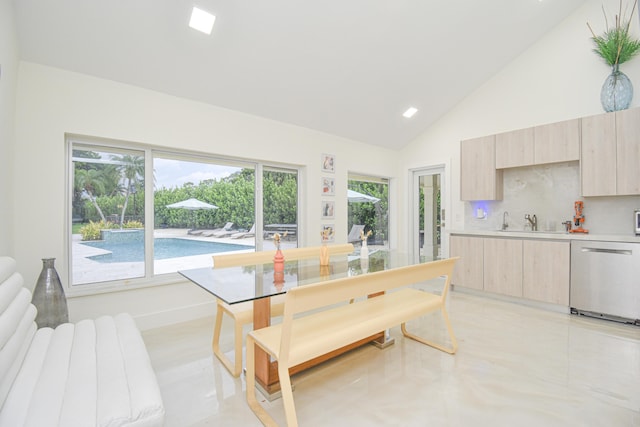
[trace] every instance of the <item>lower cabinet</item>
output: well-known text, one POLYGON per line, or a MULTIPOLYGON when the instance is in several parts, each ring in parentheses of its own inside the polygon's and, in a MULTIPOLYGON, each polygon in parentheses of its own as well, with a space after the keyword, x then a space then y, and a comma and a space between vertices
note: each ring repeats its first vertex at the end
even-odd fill
POLYGON ((505 295, 565 306, 569 307, 570 265, 570 242, 533 239, 498 238, 475 236, 453 235, 450 239, 450 255, 461 257, 454 270, 452 281, 453 285, 505 295))
POLYGON ((523 247, 523 241, 519 239, 495 238, 484 238, 484 290, 500 294, 518 297, 523 297, 522 279, 523 265, 522 249, 523 247))
POLYGON ((474 289, 483 290, 483 237, 451 236, 450 241, 450 257, 460 256, 460 260, 456 262, 452 278, 452 283, 457 286, 461 286, 474 289))
POLYGON ((569 306, 570 282, 570 242, 535 240, 523 240, 523 296, 528 299, 569 306))

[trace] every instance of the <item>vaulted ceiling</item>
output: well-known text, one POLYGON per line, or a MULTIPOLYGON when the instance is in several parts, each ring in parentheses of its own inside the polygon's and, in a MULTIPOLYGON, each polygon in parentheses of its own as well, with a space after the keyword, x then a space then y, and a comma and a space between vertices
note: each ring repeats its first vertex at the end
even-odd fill
POLYGON ((126 83, 379 146, 399 150, 575 10, 585 0, 324 0, 109 0, 14 0, 21 59, 126 83), (211 36, 187 27, 193 5, 217 16, 211 36), (402 118, 402 113, 412 105, 420 111, 411 119, 402 118))

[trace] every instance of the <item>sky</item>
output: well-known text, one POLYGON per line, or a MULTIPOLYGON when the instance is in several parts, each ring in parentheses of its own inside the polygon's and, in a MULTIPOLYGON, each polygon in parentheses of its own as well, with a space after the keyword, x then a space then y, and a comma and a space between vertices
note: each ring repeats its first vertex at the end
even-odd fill
POLYGON ((227 177, 233 173, 241 170, 243 168, 223 165, 218 165, 207 163, 198 163, 172 159, 154 158, 155 189, 165 188, 169 189, 177 187, 181 187, 188 182, 198 185, 201 181, 211 179, 219 179, 227 177))

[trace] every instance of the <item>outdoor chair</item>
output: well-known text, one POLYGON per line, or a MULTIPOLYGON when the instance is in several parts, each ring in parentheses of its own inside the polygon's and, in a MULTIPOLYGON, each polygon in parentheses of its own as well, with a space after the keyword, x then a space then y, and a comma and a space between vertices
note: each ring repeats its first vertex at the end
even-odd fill
POLYGON ((361 240, 361 232, 364 232, 365 225, 358 225, 354 224, 351 229, 349 233, 347 241, 350 243, 360 242, 361 240))
POLYGON ((254 224, 249 231, 237 232, 233 234, 230 235, 231 238, 235 239, 251 237, 255 237, 255 224, 254 224))
POLYGON ((229 230, 234 226, 233 222, 227 222, 223 227, 211 230, 205 230, 202 234, 203 237, 211 237, 215 235, 215 234, 224 230, 229 230))

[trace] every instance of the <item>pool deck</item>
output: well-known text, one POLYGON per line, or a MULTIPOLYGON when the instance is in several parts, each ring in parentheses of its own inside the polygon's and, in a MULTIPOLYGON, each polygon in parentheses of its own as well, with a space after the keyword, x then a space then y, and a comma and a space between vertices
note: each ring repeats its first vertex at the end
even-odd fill
MULTIPOLYGON (((91 260, 87 257, 106 253, 107 251, 81 244, 81 235, 73 235, 72 249, 73 259, 73 284, 77 285, 115 280, 129 280, 126 278, 136 278, 144 276, 144 262, 114 263, 106 264, 91 260)), ((154 261, 154 275, 170 273, 185 269, 202 267, 211 264, 211 254, 164 259, 154 261)), ((188 229, 156 229, 154 233, 154 238, 180 238, 193 240, 241 245, 255 246, 255 237, 250 237, 235 239, 229 237, 223 238, 196 236, 188 234, 188 229)), ((281 244, 282 249, 296 247, 296 242, 283 240, 281 244)), ((273 249, 273 242, 265 239, 265 250, 273 249)), ((251 250, 242 249, 238 251, 247 252, 251 250)))

